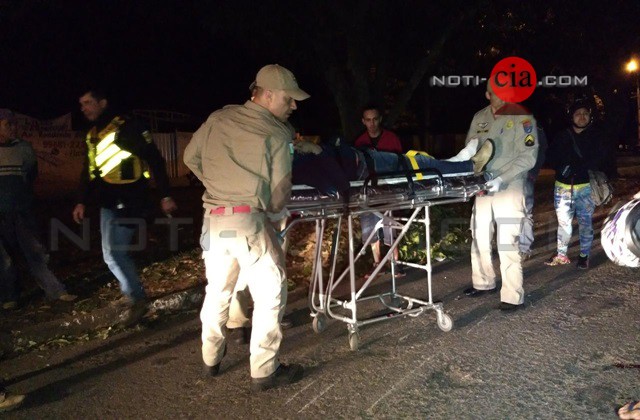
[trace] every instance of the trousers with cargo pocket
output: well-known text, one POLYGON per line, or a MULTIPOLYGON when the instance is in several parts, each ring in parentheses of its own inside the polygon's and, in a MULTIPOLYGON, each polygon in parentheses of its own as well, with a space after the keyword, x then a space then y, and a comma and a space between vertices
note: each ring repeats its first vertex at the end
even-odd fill
POLYGON ((201 312, 202 330, 202 354, 204 363, 210 367, 221 361, 224 353, 230 304, 240 274, 246 282, 254 302, 250 348, 251 377, 262 378, 270 375, 279 367, 278 356, 282 335, 280 324, 286 303, 287 291, 284 256, 275 232, 262 212, 244 214, 222 215, 205 214, 201 238, 207 278, 206 295, 201 312))

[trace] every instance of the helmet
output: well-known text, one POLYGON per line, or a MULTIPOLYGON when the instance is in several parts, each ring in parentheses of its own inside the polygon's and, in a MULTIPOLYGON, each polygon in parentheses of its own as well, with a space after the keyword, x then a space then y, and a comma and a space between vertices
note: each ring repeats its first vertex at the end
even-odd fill
POLYGON ((634 199, 618 208, 613 210, 604 222, 601 234, 601 243, 607 255, 612 261, 618 265, 629 267, 640 267, 640 199, 634 199))
POLYGON ((581 108, 585 108, 591 113, 593 113, 594 105, 593 101, 589 98, 585 96, 582 96, 575 99, 570 105, 568 109, 568 114, 569 118, 572 118, 575 111, 581 108))

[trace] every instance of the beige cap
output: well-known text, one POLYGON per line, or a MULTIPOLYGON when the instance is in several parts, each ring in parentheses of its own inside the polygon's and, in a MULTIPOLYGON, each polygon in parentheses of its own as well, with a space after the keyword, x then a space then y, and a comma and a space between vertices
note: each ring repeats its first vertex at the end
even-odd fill
POLYGON ((250 90, 257 86, 265 89, 284 90, 295 100, 300 101, 305 100, 311 96, 307 93, 299 88, 295 77, 291 71, 277 64, 270 64, 272 65, 267 65, 260 69, 256 76, 256 80, 249 87, 250 90))

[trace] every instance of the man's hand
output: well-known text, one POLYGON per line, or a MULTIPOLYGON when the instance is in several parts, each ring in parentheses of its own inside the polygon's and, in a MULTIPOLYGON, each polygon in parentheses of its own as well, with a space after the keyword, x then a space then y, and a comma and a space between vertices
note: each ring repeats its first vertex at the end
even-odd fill
POLYGON ((73 219, 77 224, 81 224, 84 218, 85 212, 85 205, 80 203, 74 207, 74 208, 72 212, 73 219))
POLYGON ((487 193, 488 192, 498 192, 502 186, 503 182, 501 177, 497 177, 489 181, 485 184, 487 193))
POLYGON ((161 200, 161 208, 164 214, 166 215, 170 215, 177 210, 177 206, 173 198, 169 197, 166 197, 161 200))

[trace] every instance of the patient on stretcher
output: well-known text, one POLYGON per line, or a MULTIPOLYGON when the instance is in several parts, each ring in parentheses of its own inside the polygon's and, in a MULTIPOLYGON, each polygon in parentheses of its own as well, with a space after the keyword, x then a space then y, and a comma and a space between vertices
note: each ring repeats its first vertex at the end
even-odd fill
POLYGON ((459 161, 438 160, 422 152, 410 152, 404 155, 370 149, 357 149, 349 146, 341 145, 333 146, 324 144, 320 145, 304 141, 296 142, 292 173, 294 184, 308 185, 316 188, 324 194, 333 195, 337 192, 348 191, 350 181, 366 179, 369 175, 393 172, 408 171, 416 169, 434 169, 443 174, 462 173, 480 174, 494 155, 494 143, 489 139, 482 146, 469 160, 459 161))

